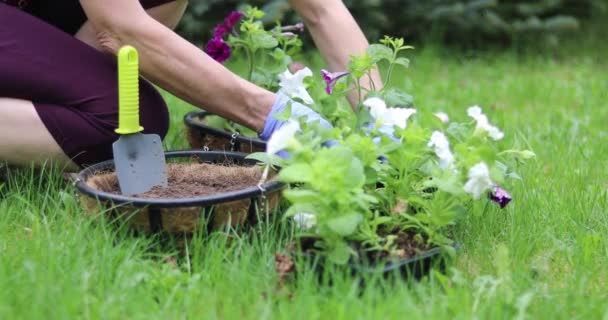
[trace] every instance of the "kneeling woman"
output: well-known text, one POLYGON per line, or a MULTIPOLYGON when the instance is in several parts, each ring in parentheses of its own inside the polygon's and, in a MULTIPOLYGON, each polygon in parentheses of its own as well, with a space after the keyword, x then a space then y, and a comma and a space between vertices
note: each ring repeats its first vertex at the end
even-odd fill
MULTIPOLYGON (((118 138, 114 131, 117 125, 117 73, 115 54, 126 43, 138 49, 140 56, 140 71, 145 79, 140 79, 141 120, 146 132, 165 136, 168 130, 169 114, 163 99, 150 83, 155 84, 187 102, 235 121, 257 131, 262 139, 268 139, 283 123, 274 119, 272 114, 284 108, 289 100, 280 93, 269 92, 235 75, 173 31, 185 10, 188 1, 181 0, 0 0, 0 161, 18 165, 52 161, 69 170, 112 158, 111 144, 118 138)), ((292 7, 302 16, 331 70, 344 70, 349 55, 364 52, 368 42, 341 0, 291 0, 292 7)), ((304 105, 294 103, 293 112, 318 120, 318 115, 304 105)))

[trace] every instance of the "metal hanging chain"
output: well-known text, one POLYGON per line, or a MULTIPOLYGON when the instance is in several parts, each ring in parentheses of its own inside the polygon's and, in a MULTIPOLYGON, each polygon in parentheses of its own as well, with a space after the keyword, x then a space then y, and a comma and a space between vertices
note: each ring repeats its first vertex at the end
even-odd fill
POLYGON ((234 132, 231 136, 230 147, 230 151, 235 151, 236 142, 239 135, 239 133, 238 132, 234 132))
POLYGON ((259 198, 259 204, 258 208, 261 213, 264 214, 269 214, 265 211, 267 210, 266 205, 267 199, 266 195, 266 191, 263 186, 262 184, 258 184, 258 188, 261 192, 261 194, 259 198))
POLYGON ((266 196, 266 191, 264 187, 263 186, 264 184, 267 180, 270 168, 271 167, 267 165, 264 169, 264 170, 260 179, 257 185, 258 189, 261 191, 259 208, 263 210, 267 209, 266 208, 267 197, 266 196))

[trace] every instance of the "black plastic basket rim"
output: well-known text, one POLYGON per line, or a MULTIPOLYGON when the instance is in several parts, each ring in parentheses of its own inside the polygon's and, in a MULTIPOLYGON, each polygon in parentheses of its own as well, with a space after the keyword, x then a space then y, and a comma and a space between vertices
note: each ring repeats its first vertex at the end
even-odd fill
MULTIPOLYGON (((117 205, 122 204, 127 204, 136 207, 163 208, 190 207, 205 207, 216 204, 256 197, 262 195, 262 193, 271 193, 284 188, 285 184, 279 181, 273 181, 262 184, 260 187, 251 187, 236 191, 220 193, 212 195, 187 198, 167 198, 147 199, 114 194, 97 190, 88 186, 86 182, 88 178, 97 173, 113 169, 114 165, 114 160, 108 160, 88 167, 81 171, 78 176, 76 183, 76 188, 82 193, 103 202, 110 202, 117 205)), ((165 152, 166 159, 197 157, 199 160, 211 162, 228 158, 246 164, 253 165, 259 162, 255 160, 245 158, 247 154, 238 152, 191 150, 178 150, 165 152)))
MULTIPOLYGON (((199 131, 212 134, 216 136, 220 136, 229 139, 233 139, 233 133, 219 129, 215 128, 209 126, 194 120, 194 118, 203 118, 207 116, 214 115, 213 113, 205 111, 195 111, 187 113, 184 117, 184 123, 191 128, 195 128, 199 131)), ((255 138, 251 138, 239 135, 234 139, 238 142, 242 144, 249 144, 256 147, 262 148, 266 149, 266 142, 262 140, 255 138)))
MULTIPOLYGON (((444 252, 442 247, 433 247, 433 248, 423 251, 413 256, 407 258, 387 260, 384 266, 380 271, 385 274, 400 270, 414 266, 418 263, 428 263, 434 259, 441 257, 444 252)), ((370 273, 378 271, 377 266, 363 265, 351 261, 346 264, 352 269, 357 272, 370 273)), ((310 253, 303 253, 302 256, 308 258, 313 258, 317 255, 310 253)), ((459 243, 455 243, 450 246, 456 250, 458 250, 462 247, 459 243)))

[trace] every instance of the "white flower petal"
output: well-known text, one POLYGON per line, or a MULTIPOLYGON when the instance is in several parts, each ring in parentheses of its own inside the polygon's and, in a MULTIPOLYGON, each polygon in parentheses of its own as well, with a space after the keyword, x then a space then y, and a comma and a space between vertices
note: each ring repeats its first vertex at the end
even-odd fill
POLYGON ((269 154, 274 154, 284 149, 289 145, 289 141, 294 138, 295 134, 300 130, 300 126, 297 121, 289 120, 288 122, 273 133, 267 142, 267 147, 266 152, 269 154))
POLYGON ((312 98, 307 91, 303 84, 304 78, 312 76, 312 72, 307 66, 306 68, 299 70, 294 74, 293 74, 287 69, 282 73, 278 75, 279 81, 279 85, 284 93, 288 96, 292 98, 300 98, 305 103, 310 104, 314 103, 312 98))
POLYGON ((469 107, 467 110, 467 112, 468 116, 473 118, 476 119, 477 117, 478 116, 482 114, 482 111, 480 107, 476 105, 475 106, 469 107))
POLYGON ((364 105, 370 108, 370 113, 373 118, 384 126, 397 126, 403 129, 407 127, 407 121, 412 115, 416 113, 416 109, 412 108, 387 108, 386 103, 381 99, 377 97, 372 97, 367 99, 363 103, 364 105))
POLYGON ((431 136, 428 146, 433 148, 436 154, 439 159, 439 164, 440 168, 445 169, 450 168, 454 168, 454 157, 451 151, 449 146, 449 142, 446 136, 442 132, 438 131, 434 131, 431 136))
POLYGON ((444 123, 448 123, 449 121, 449 116, 444 112, 438 112, 433 114, 440 119, 440 121, 444 123))
POLYGON ((467 114, 477 122, 476 130, 482 130, 488 133, 491 138, 495 140, 499 140, 503 138, 505 134, 501 130, 494 126, 490 124, 488 119, 486 115, 482 113, 482 109, 478 106, 474 106, 467 109, 467 114))
POLYGON ((388 108, 385 114, 384 119, 385 120, 384 125, 395 125, 403 129, 405 129, 407 125, 407 121, 411 116, 417 112, 415 108, 388 108))
POLYGON ((297 228, 306 230, 309 229, 313 228, 316 224, 316 216, 312 214, 302 212, 304 213, 298 213, 296 214, 292 217, 297 227, 297 228))
POLYGON ((375 119, 381 118, 386 112, 387 107, 386 106, 385 102, 380 98, 376 97, 372 97, 367 99, 362 103, 366 106, 370 108, 370 112, 371 116, 375 119))
POLYGON ((492 188, 494 185, 490 177, 489 167, 484 162, 480 162, 475 165, 469 169, 468 176, 468 180, 464 186, 464 191, 472 195, 475 200, 479 199, 484 192, 492 188))

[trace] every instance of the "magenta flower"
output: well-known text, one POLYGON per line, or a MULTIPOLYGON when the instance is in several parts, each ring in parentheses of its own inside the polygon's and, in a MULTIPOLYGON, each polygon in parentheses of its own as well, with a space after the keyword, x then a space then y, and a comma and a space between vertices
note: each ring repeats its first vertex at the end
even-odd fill
POLYGON ((227 30, 232 30, 244 16, 243 13, 237 11, 233 11, 225 18, 224 25, 225 26, 227 30))
POLYGON ((326 84, 326 92, 331 95, 333 91, 333 88, 338 80, 343 77, 351 73, 349 72, 330 72, 324 69, 321 69, 321 73, 326 84))
POLYGON ((221 38, 230 30, 223 24, 219 24, 215 27, 213 35, 214 38, 217 37, 221 38))
POLYGON ((498 186, 496 186, 494 192, 489 194, 489 198, 493 201, 500 205, 501 209, 506 207, 508 204, 512 199, 512 197, 503 189, 498 186))
POLYGON ((208 42, 205 48, 205 52, 210 56, 217 61, 221 63, 225 61, 229 58, 231 53, 231 49, 226 42, 225 43, 221 37, 215 37, 208 42))

